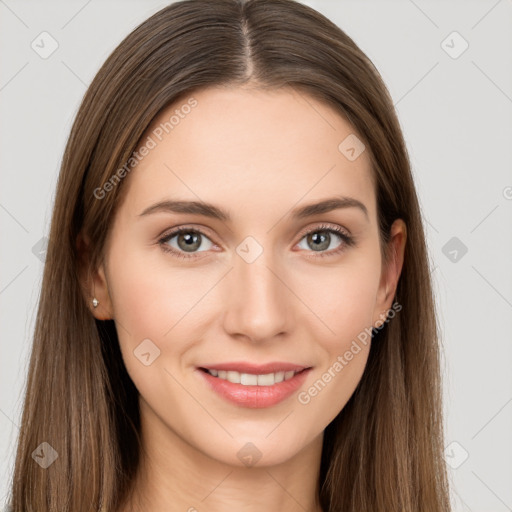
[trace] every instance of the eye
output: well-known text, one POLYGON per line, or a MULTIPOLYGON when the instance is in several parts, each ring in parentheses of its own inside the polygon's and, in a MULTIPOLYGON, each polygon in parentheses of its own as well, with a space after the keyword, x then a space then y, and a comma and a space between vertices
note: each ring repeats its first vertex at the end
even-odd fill
POLYGON ((348 247, 355 245, 353 237, 337 226, 322 225, 306 232, 300 243, 305 243, 307 247, 301 246, 306 249, 313 247, 312 252, 319 253, 314 256, 319 256, 321 257, 339 254, 348 247), (340 242, 337 246, 333 248, 336 243, 337 238, 340 242))
POLYGON ((198 252, 203 252, 212 248, 213 244, 209 238, 201 231, 197 229, 182 227, 167 234, 158 241, 164 251, 172 253, 179 257, 187 258, 190 257, 194 257, 194 254, 198 252), (198 250, 201 246, 203 250, 198 250))
MULTIPOLYGON (((314 248, 310 252, 315 253, 313 257, 333 256, 339 254, 348 247, 355 245, 355 241, 353 237, 343 230, 341 227, 328 225, 321 225, 304 233, 298 246, 302 249, 314 248), (300 244, 304 241, 309 247, 300 247, 300 244), (338 244, 334 249, 332 246, 338 238, 338 244)), ((186 227, 180 227, 164 235, 158 242, 164 251, 171 253, 175 256, 181 258, 191 258, 200 257, 197 253, 208 251, 215 245, 204 232, 196 228, 186 227)))

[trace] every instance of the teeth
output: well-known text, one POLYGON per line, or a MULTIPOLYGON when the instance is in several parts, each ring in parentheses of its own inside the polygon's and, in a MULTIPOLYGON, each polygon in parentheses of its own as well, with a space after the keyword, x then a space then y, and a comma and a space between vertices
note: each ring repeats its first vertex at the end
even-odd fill
POLYGON ((257 384, 260 386, 266 386, 273 385, 275 382, 275 376, 272 372, 271 374, 259 375, 257 377, 257 384))
MULTIPOLYGON (((244 385, 257 385, 258 383, 258 375, 242 373, 243 374, 239 374, 240 379, 240 383, 244 385)), ((237 372, 232 372, 235 373, 239 373, 237 372)))
POLYGON ((279 371, 281 372, 277 372, 273 375, 275 375, 274 380, 275 383, 278 383, 283 381, 285 376, 285 372, 283 371, 279 371))
POLYGON ((238 372, 234 371, 227 371, 227 375, 226 378, 229 382, 236 383, 240 383, 241 376, 238 372))
POLYGON ((298 372, 292 371, 282 371, 261 375, 242 373, 235 371, 228 371, 210 369, 206 370, 213 376, 234 383, 245 385, 250 385, 269 386, 292 378, 298 372))

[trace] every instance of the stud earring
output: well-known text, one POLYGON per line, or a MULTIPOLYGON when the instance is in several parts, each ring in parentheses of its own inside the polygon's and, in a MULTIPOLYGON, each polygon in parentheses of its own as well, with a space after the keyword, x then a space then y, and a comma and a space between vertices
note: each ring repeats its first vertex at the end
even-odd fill
POLYGON ((92 300, 93 307, 96 308, 98 306, 99 302, 95 297, 92 300))

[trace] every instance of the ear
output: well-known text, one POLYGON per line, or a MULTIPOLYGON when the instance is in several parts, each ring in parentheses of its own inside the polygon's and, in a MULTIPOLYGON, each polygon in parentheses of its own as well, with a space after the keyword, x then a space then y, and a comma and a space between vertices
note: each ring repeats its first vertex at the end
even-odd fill
POLYGON ((389 257, 387 263, 383 265, 379 287, 377 294, 372 324, 375 327, 380 327, 387 317, 387 313, 391 307, 396 291, 403 264, 407 233, 405 222, 401 219, 396 219, 392 225, 390 231, 390 239, 387 246, 389 257))
POLYGON ((99 320, 104 320, 113 319, 113 309, 111 299, 108 290, 108 286, 104 262, 102 261, 99 267, 95 269, 91 269, 90 248, 90 241, 88 235, 79 234, 76 241, 79 258, 79 272, 82 291, 87 304, 94 317, 99 320), (97 298, 98 304, 96 307, 93 306, 93 298, 97 298))

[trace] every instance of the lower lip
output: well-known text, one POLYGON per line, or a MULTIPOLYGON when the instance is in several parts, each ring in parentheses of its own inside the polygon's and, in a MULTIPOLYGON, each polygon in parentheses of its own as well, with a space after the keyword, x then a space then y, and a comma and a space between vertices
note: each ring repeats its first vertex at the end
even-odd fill
POLYGON ((208 373, 200 369, 196 369, 203 377, 211 388, 221 396, 231 402, 243 407, 254 408, 263 408, 272 406, 284 400, 294 393, 303 383, 312 368, 309 368, 299 373, 295 374, 291 379, 269 386, 260 386, 254 385, 248 386, 240 384, 232 383, 226 380, 215 377, 208 373))

